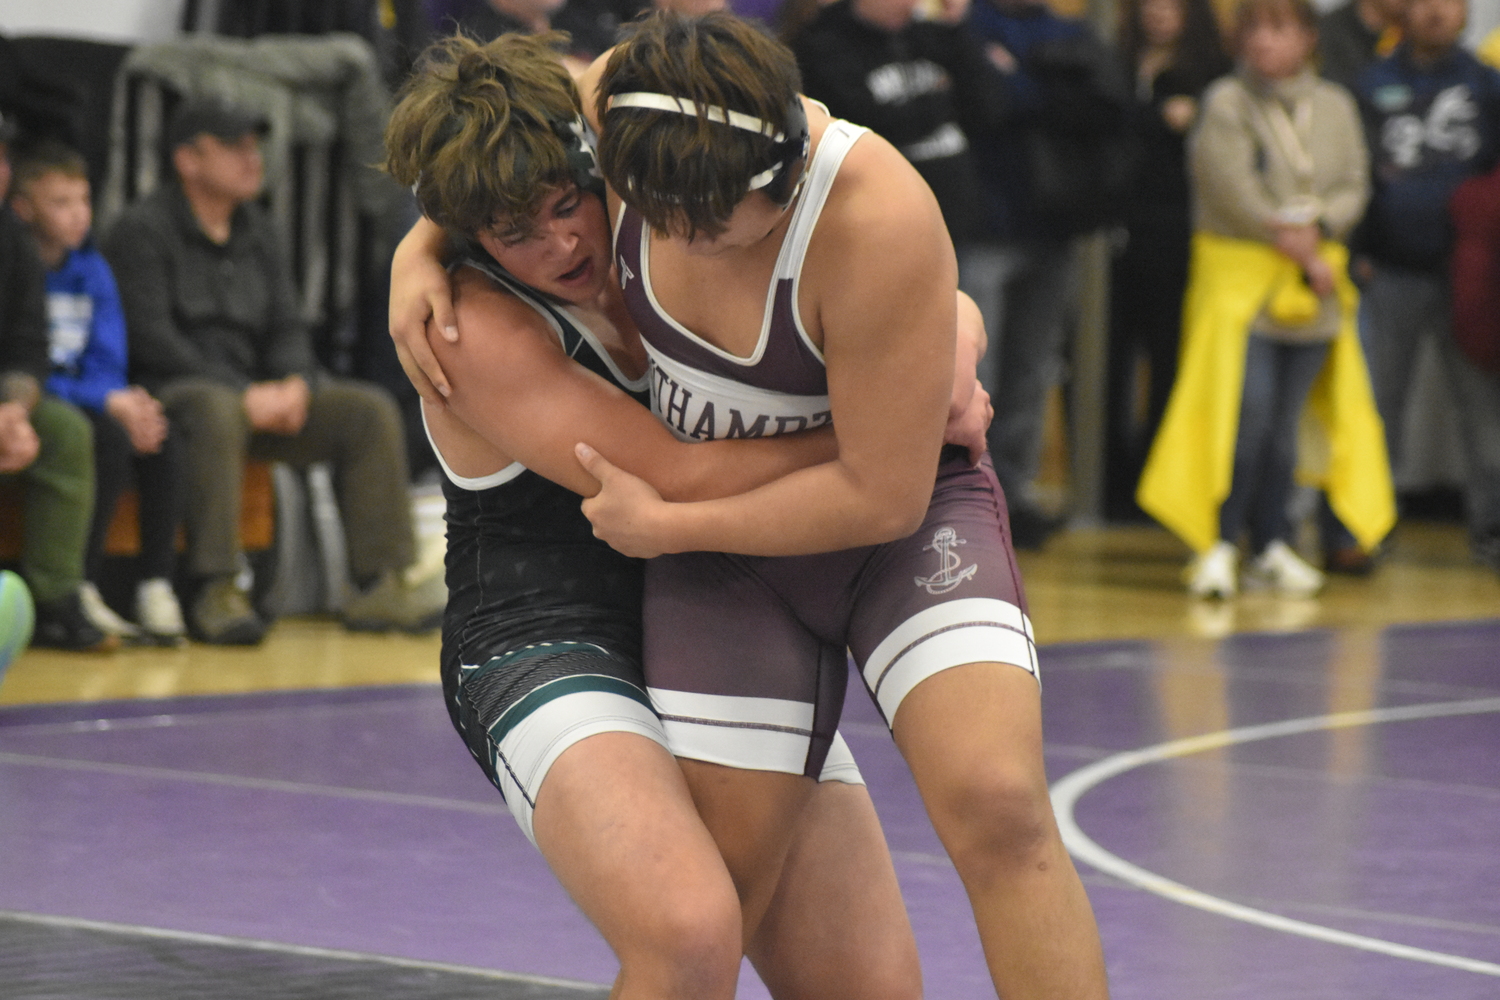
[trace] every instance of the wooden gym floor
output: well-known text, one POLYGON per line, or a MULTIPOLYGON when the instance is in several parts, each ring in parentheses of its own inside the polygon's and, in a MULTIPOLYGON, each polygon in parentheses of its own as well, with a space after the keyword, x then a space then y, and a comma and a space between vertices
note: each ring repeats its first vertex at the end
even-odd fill
MULTIPOLYGON (((1020 555, 1032 616, 1040 644, 1183 637, 1218 638, 1237 633, 1333 629, 1377 630, 1392 624, 1500 618, 1500 576, 1470 561, 1462 528, 1450 523, 1403 522, 1385 561, 1371 578, 1335 578, 1317 599, 1287 600, 1267 594, 1248 594, 1222 605, 1188 598, 1178 579, 1188 551, 1162 529, 1148 526, 1074 530, 1055 535, 1043 552, 1020 555)), ((139 648, 99 658, 34 649, 20 656, 0 685, 0 705, 7 705, 430 682, 436 679, 438 637, 351 635, 329 620, 302 618, 279 621, 262 647, 246 649, 190 645, 177 649, 139 648)))

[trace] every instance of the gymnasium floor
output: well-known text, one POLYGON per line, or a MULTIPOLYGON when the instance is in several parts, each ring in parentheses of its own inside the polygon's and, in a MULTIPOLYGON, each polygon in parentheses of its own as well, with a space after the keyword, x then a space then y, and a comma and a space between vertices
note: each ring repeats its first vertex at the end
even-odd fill
MULTIPOLYGON (((1116 1000, 1403 1000, 1415 996, 1462 1000, 1500 997, 1500 577, 1468 564, 1460 532, 1448 526, 1403 525, 1389 562, 1370 580, 1337 580, 1313 602, 1250 595, 1229 606, 1198 606, 1175 581, 1184 552, 1154 529, 1071 532, 1023 563, 1042 649, 1047 757, 1056 803, 1099 918, 1116 1000)), ((568 902, 450 731, 433 683, 436 638, 349 636, 327 621, 284 620, 261 649, 132 650, 106 659, 27 652, 0 684, 0 998, 346 997, 561 998, 605 996, 614 965, 606 948, 568 902)), ((864 696, 852 693, 842 726, 876 797, 917 931, 931 1000, 992 998, 966 902, 888 737, 864 696)), ((749 973, 741 997, 767 996, 749 973)))

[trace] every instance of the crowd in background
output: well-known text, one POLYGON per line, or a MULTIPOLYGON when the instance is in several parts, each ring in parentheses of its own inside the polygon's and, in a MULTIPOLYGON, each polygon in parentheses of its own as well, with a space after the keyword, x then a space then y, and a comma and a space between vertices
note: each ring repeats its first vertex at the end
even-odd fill
MULTIPOLYGON (((961 287, 981 306, 991 344, 979 372, 995 404, 989 440, 1018 548, 1039 548, 1067 519, 1038 489, 1049 402, 1065 378, 1079 309, 1080 238, 1105 233, 1111 248, 1102 512, 1113 522, 1155 517, 1195 550, 1185 579, 1192 594, 1225 599, 1245 584, 1315 594, 1328 572, 1370 573, 1397 516, 1393 483, 1418 349, 1431 342, 1461 419, 1465 516, 1474 555, 1500 573, 1500 73, 1464 48, 1465 0, 1353 0, 1319 17, 1306 0, 1244 0, 1217 13, 1208 0, 1121 0, 1111 37, 1036 0, 744 0, 735 12, 764 20, 796 53, 807 95, 891 141, 929 182, 956 245, 961 287), (1298 483, 1316 485, 1320 553, 1298 544, 1298 483)), ((311 328, 262 192, 278 122, 249 103, 184 96, 162 128, 163 181, 94 231, 92 215, 105 177, 93 104, 1 45, 11 71, 0 76, 0 274, 0 478, 20 483, 25 518, 19 566, 38 603, 37 643, 99 651, 136 639, 257 643, 268 624, 246 593, 237 530, 245 459, 333 464, 356 595, 343 613, 351 628, 430 628, 442 601, 402 576, 415 558, 406 483, 432 464, 377 306, 339 319, 345 329, 311 328), (100 594, 105 538, 121 496, 133 483, 140 495, 140 544, 131 599, 112 607, 100 594)), ((379 89, 397 89, 427 41, 444 33, 569 32, 562 56, 581 70, 643 6, 638 0, 391 0, 291 7, 225 0, 206 24, 191 4, 183 28, 243 39, 286 34, 360 36, 379 89)), ((380 253, 361 274, 366 302, 383 303, 380 253)), ((396 233, 412 218, 409 200, 397 197, 382 225, 396 233)), ((657 0, 686 14, 725 7, 723 0, 657 0)))

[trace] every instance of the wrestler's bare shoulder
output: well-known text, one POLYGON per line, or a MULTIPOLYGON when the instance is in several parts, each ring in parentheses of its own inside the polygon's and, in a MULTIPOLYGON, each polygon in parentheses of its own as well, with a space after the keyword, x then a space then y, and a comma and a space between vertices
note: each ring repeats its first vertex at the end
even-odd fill
POLYGON ((929 187, 908 161, 893 145, 873 132, 864 133, 847 152, 819 218, 817 231, 809 248, 809 264, 816 268, 818 261, 839 262, 869 254, 889 258, 898 247, 900 257, 952 252, 942 214, 929 187))
POLYGON ((480 334, 486 336, 501 336, 514 333, 541 334, 551 339, 545 321, 535 309, 473 267, 463 266, 453 271, 453 301, 461 333, 472 327, 480 334))

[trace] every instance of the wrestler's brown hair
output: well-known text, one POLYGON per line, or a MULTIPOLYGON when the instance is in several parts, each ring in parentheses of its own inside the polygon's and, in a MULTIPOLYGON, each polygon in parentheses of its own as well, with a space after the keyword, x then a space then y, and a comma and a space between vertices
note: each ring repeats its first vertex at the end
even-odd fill
POLYGON ((802 82, 795 58, 786 47, 750 23, 722 11, 691 18, 660 10, 629 25, 624 39, 613 50, 599 84, 597 111, 600 123, 599 162, 607 183, 656 230, 690 236, 722 232, 731 213, 748 192, 751 179, 781 161, 783 152, 771 138, 704 118, 705 107, 723 108, 759 118, 786 136, 801 129, 793 116, 802 82), (643 108, 609 108, 610 97, 635 91, 681 98, 699 108, 697 116, 643 108))
POLYGON ((554 46, 565 37, 560 32, 533 36, 506 34, 484 45, 461 34, 435 42, 423 55, 416 69, 401 91, 385 131, 386 171, 402 184, 412 188, 425 215, 456 237, 470 238, 499 222, 524 236, 549 192, 573 182, 567 143, 555 123, 573 121, 582 110, 576 89, 554 46))

